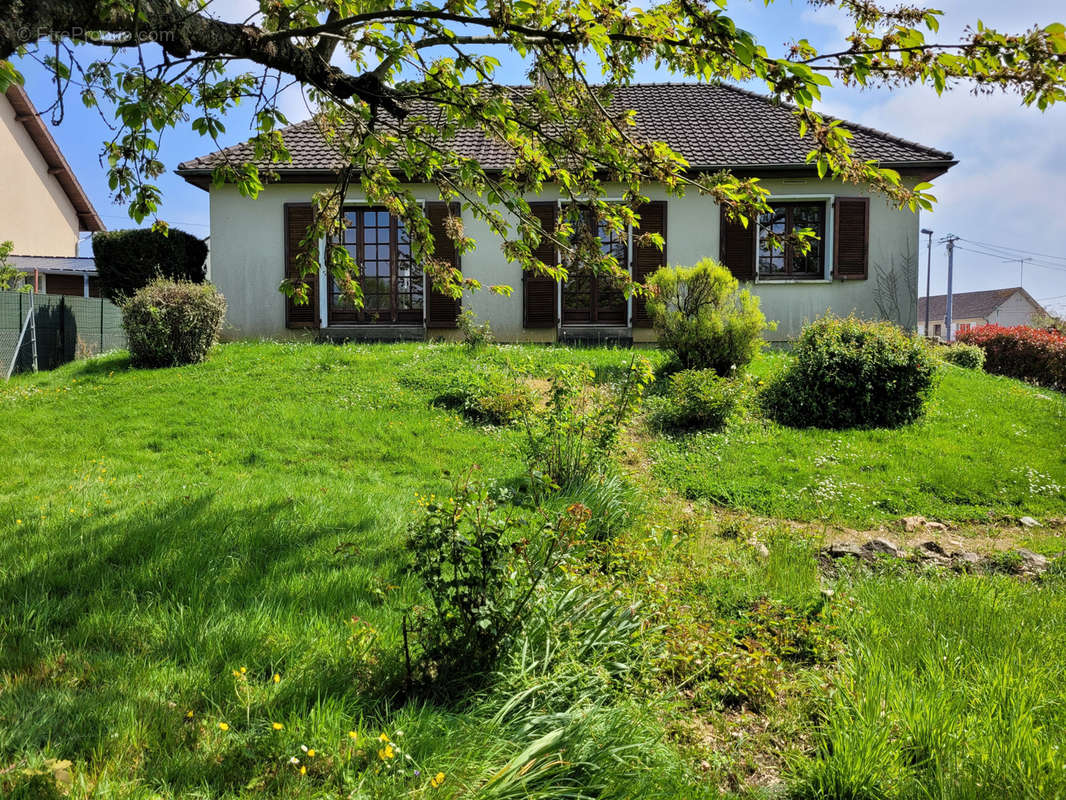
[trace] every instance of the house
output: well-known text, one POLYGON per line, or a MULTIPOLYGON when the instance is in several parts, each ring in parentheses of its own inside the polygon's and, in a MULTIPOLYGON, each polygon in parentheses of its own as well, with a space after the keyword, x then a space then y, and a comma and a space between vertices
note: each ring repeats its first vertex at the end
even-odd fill
MULTIPOLYGON (((662 233, 666 248, 633 247, 633 235, 609 243, 638 280, 664 264, 689 265, 707 256, 717 257, 760 297, 767 318, 778 321, 775 339, 794 338, 805 322, 827 311, 888 318, 910 329, 916 328, 918 216, 894 207, 872 189, 820 179, 805 158, 811 144, 799 138, 792 109, 759 95, 724 84, 641 84, 618 90, 614 106, 636 110, 636 136, 666 143, 687 159, 693 173, 727 170, 760 178, 771 193, 775 211, 748 229, 726 221, 712 199, 690 191, 684 198, 670 197, 659 185, 645 187, 651 201, 641 210, 641 231, 662 233), (794 227, 815 227, 820 240, 808 255, 761 247, 759 230, 787 231, 794 227)), ((454 326, 459 305, 427 289, 421 272, 405 251, 403 223, 382 210, 368 206, 358 189, 347 192, 345 212, 351 224, 343 243, 361 261, 366 308, 354 309, 321 269, 312 304, 297 306, 277 291, 280 280, 293 273, 294 250, 310 222, 312 194, 334 184, 344 161, 311 118, 281 131, 292 158, 290 164, 261 166, 278 174, 255 201, 241 196, 234 185, 211 186, 211 171, 226 159, 251 160, 253 151, 247 143, 182 163, 176 173, 209 192, 213 279, 227 297, 230 335, 275 337, 311 332, 329 336, 374 337, 444 335, 454 326)), ((461 300, 504 341, 550 341, 578 338, 608 338, 639 342, 655 340, 643 304, 575 270, 565 286, 538 275, 523 276, 520 266, 508 261, 487 225, 459 208, 466 234, 477 240, 477 249, 458 258, 442 230, 448 210, 430 185, 411 187, 423 201, 438 242, 437 252, 483 284, 507 284, 515 289, 510 299, 479 291, 461 300)), ((932 180, 957 163, 951 154, 849 122, 857 156, 897 170, 910 183, 932 180)), ((457 140, 465 155, 478 158, 486 170, 503 170, 510 164, 508 152, 498 143, 473 131, 457 140)), ((551 230, 559 210, 558 192, 547 188, 541 196, 527 198, 542 225, 551 230)), ((539 256, 553 263, 558 255, 548 245, 539 256)))
POLYGON ((95 270, 92 258, 77 258, 79 233, 101 231, 106 228, 23 87, 13 83, 0 98, 0 184, 5 189, 0 196, 0 241, 12 240, 14 247, 8 262, 26 273, 28 281, 40 292, 85 296, 95 294, 95 270))
POLYGON ((948 337, 945 325, 946 311, 946 294, 919 299, 918 308, 919 324, 926 335, 952 340, 957 333, 987 324, 996 324, 1004 326, 1029 325, 1035 315, 1047 315, 1046 311, 1022 286, 992 290, 958 293, 952 293, 952 335, 948 337), (929 309, 930 331, 925 331, 926 307, 929 309))

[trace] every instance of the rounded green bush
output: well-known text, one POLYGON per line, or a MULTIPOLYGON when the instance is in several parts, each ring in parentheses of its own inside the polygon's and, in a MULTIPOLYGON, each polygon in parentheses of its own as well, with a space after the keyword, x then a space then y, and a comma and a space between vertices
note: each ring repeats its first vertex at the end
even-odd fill
POLYGON ((778 421, 791 426, 831 428, 894 427, 913 421, 920 416, 934 387, 938 361, 923 340, 888 322, 865 322, 851 315, 845 319, 826 315, 805 327, 793 350, 794 362, 772 382, 765 395, 767 407, 778 421))
POLYGON ((981 347, 959 342, 941 349, 939 354, 944 361, 965 368, 978 370, 983 368, 985 361, 985 352, 981 347))
POLYGON ((764 344, 762 332, 769 327, 759 307, 759 298, 739 288, 739 283, 727 269, 711 259, 703 259, 692 267, 661 268, 648 278, 647 309, 659 336, 659 346, 672 352, 682 369, 712 369, 720 376, 727 376, 751 362, 764 344))
POLYGON ((653 424, 661 430, 676 431, 709 429, 714 430, 721 428, 737 408, 743 389, 741 381, 721 377, 712 370, 683 370, 670 376, 667 394, 653 402, 651 417, 653 424))
POLYGON ((141 289, 122 304, 123 324, 127 334, 132 365, 138 367, 165 367, 201 363, 220 334, 226 309, 226 300, 212 284, 200 284, 184 281, 179 282, 157 279, 141 289))

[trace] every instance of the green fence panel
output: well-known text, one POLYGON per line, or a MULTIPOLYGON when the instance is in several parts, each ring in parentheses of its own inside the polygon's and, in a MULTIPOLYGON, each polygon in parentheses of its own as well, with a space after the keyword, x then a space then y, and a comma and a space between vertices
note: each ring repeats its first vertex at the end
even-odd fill
POLYGON ((119 308, 103 298, 88 298, 41 294, 30 295, 25 292, 0 292, 0 368, 5 376, 13 361, 17 372, 31 370, 33 365, 30 329, 19 343, 19 338, 32 304, 36 329, 38 369, 50 369, 75 359, 91 357, 108 351, 125 348, 127 343, 119 308))

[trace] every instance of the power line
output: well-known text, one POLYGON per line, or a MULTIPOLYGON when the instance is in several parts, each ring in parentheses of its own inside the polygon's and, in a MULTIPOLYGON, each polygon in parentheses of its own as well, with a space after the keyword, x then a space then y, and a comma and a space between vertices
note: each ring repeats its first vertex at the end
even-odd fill
POLYGON ((1007 246, 984 243, 959 237, 963 241, 979 246, 994 249, 1012 251, 1044 258, 1048 258, 1061 261, 1066 262, 1066 256, 1058 255, 1054 255, 1025 250, 1024 249, 1007 246))
MULTIPOLYGON (((980 255, 1001 260, 1003 259, 1003 254, 964 247, 956 245, 955 249, 973 254, 980 255)), ((1043 262, 1033 260, 1028 262, 1031 265, 1055 271, 1066 272, 1066 264, 1050 264, 1043 262)))

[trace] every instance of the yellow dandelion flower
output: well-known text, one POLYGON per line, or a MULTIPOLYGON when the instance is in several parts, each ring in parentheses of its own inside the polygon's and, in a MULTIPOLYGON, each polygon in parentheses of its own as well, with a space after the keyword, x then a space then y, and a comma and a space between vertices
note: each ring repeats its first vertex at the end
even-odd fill
POLYGON ((378 738, 380 742, 388 742, 389 740, 388 736, 384 733, 381 733, 378 738))
POLYGON ((224 731, 228 731, 229 730, 229 726, 228 724, 224 722, 220 722, 218 726, 220 730, 224 731))
POLYGON ((348 732, 348 734, 349 738, 353 740, 357 739, 358 735, 356 731, 353 730, 348 732))
POLYGON ((305 776, 307 771, 306 766, 305 766, 301 766, 300 769, 300 774, 305 776))
POLYGON ((307 751, 307 756, 311 758, 315 756, 316 752, 314 749, 310 749, 308 750, 307 751))
POLYGON ((438 772, 431 780, 430 782, 433 788, 437 788, 441 786, 445 779, 445 774, 442 772, 438 772))
POLYGON ((272 728, 277 731, 283 730, 284 726, 282 723, 278 722, 273 722, 272 724, 272 728))
POLYGON ((242 666, 240 669, 240 672, 242 675, 247 673, 247 668, 242 666))
POLYGON ((232 670, 232 675, 235 677, 239 677, 239 673, 240 674, 237 670, 232 670))
POLYGON ((16 523, 17 525, 21 525, 22 524, 22 520, 20 519, 16 519, 16 523))
POLYGON ((390 759, 395 757, 395 753, 393 747, 390 743, 384 749, 385 756, 390 759))
POLYGON ((280 674, 276 673, 275 672, 272 679, 274 684, 275 683, 276 684, 280 682, 281 678, 280 674))

